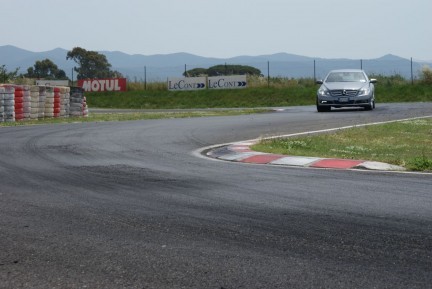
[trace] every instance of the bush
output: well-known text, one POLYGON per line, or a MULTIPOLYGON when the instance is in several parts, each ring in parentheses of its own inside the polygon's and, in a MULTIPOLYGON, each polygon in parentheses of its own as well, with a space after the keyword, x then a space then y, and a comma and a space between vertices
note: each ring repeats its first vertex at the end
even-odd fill
POLYGON ((422 70, 421 77, 421 82, 425 84, 432 84, 432 71, 430 67, 428 66, 424 66, 422 70))
POLYGON ((404 77, 399 74, 395 74, 390 76, 385 76, 380 74, 376 75, 373 74, 369 75, 370 80, 372 78, 377 79, 379 85, 390 86, 395 86, 404 85, 409 83, 404 77))

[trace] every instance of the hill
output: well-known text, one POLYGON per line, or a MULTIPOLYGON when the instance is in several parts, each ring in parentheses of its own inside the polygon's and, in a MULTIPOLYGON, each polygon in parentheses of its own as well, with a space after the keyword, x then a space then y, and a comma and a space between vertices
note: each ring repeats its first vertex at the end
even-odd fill
MULTIPOLYGON (((142 55, 138 54, 132 55, 117 51, 99 51, 106 56, 115 71, 117 70, 130 79, 140 81, 144 80, 144 66, 146 71, 147 81, 164 81, 169 77, 181 77, 185 69, 204 68, 219 64, 231 64, 248 65, 258 68, 265 75, 294 78, 307 77, 314 77, 314 64, 316 77, 320 78, 324 77, 328 70, 342 68, 363 68, 369 73, 387 75, 399 74, 407 78, 411 78, 411 60, 388 54, 376 59, 361 60, 357 59, 331 59, 315 58, 285 53, 255 56, 239 56, 231 58, 213 58, 203 57, 187 53, 181 53, 150 55, 142 55)), ((33 52, 9 45, 0 46, 0 65, 6 65, 8 71, 20 67, 20 73, 25 73, 28 67, 33 66, 37 60, 50 59, 71 78, 73 68, 76 64, 70 60, 66 60, 67 50, 59 48, 43 52, 33 52)), ((426 63, 415 61, 413 65, 414 76, 417 76, 422 67, 426 63)))

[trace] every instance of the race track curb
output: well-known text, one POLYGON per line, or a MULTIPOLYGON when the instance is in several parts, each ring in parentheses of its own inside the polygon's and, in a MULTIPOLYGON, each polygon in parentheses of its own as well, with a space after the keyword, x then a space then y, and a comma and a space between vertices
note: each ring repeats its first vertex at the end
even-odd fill
POLYGON ((407 171, 404 167, 397 166, 386 163, 362 160, 326 158, 299 156, 291 156, 259 152, 251 150, 250 146, 254 144, 254 141, 250 142, 240 142, 213 148, 205 152, 205 155, 212 158, 228 161, 245 163, 278 165, 300 167, 320 168, 335 169, 358 169, 369 170, 392 171, 407 171))

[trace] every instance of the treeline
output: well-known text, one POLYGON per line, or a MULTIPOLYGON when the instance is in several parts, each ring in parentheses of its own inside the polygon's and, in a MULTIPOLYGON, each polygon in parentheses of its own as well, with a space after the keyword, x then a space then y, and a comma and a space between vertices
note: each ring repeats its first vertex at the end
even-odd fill
MULTIPOLYGON (((106 56, 95 51, 88 51, 80 47, 76 47, 67 53, 66 59, 74 61, 77 65, 74 69, 76 73, 76 79, 99 78, 124 77, 120 72, 111 70, 111 65, 107 60, 106 56)), ((4 65, 0 66, 0 82, 7 83, 13 81, 18 78, 32 78, 52 80, 67 80, 68 78, 64 70, 59 69, 55 63, 49 59, 42 60, 39 60, 35 62, 34 66, 27 68, 27 73, 18 75, 19 67, 12 71, 8 71, 4 65)))
POLYGON ((184 72, 182 76, 188 77, 211 76, 216 76, 223 75, 227 76, 232 75, 243 75, 258 76, 262 76, 261 71, 254 67, 242 65, 230 65, 224 64, 226 65, 219 65, 213 66, 209 68, 195 68, 184 72))

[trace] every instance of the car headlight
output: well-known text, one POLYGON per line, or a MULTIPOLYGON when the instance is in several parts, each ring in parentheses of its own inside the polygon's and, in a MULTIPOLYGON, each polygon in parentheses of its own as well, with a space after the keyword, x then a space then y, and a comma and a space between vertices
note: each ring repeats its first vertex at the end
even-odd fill
POLYGON ((369 88, 363 88, 359 90, 358 96, 360 96, 369 95, 371 91, 371 89, 369 88))
POLYGON ((318 94, 321 96, 328 96, 330 95, 329 90, 325 89, 326 88, 321 88, 318 90, 318 94))

